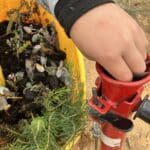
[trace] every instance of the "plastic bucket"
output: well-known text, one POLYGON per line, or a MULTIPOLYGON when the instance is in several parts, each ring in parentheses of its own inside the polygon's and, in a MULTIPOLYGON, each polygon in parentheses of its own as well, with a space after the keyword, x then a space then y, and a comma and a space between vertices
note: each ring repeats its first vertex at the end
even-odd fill
MULTIPOLYGON (((49 23, 52 22, 55 24, 56 29, 58 33, 58 37, 60 46, 60 48, 66 52, 67 56, 67 57, 66 61, 72 64, 71 67, 72 72, 72 76, 75 82, 75 94, 79 93, 78 92, 78 89, 82 89, 81 88, 79 83, 83 83, 83 89, 84 93, 83 98, 84 100, 86 97, 85 92, 86 94, 85 77, 85 71, 83 58, 81 54, 72 41, 72 40, 67 37, 62 28, 54 17, 48 12, 43 8, 40 6, 39 5, 40 10, 38 15, 34 15, 33 13, 32 19, 33 19, 37 22, 41 23, 44 27, 49 21, 49 23)), ((7 14, 7 12, 20 6, 20 1, 22 0, 0 0, 0 22, 1 22, 5 20, 9 20, 9 18, 7 14)), ((67 142, 66 150, 69 150, 72 145, 75 144, 79 137, 74 140, 68 143, 67 142)), ((34 0, 25 0, 28 1, 30 3, 34 0)), ((0 73, 0 77, 2 78, 2 73, 0 73)), ((24 8, 22 11, 26 11, 24 8)), ((2 83, 4 84, 3 81, 2 83)))

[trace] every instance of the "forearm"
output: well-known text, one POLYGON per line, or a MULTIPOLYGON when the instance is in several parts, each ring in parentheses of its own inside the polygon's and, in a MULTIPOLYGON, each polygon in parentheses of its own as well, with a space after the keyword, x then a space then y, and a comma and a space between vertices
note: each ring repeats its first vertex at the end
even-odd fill
POLYGON ((69 35, 70 30, 72 26, 79 17, 80 17, 88 11, 93 8, 99 5, 101 5, 106 3, 113 2, 112 0, 38 0, 45 8, 53 13, 56 17, 60 23, 64 28, 67 34, 69 35))

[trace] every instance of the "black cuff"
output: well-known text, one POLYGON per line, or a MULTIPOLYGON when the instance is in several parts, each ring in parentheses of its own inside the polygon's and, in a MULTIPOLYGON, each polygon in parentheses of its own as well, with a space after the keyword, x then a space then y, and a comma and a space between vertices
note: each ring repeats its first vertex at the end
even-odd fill
POLYGON ((55 11, 55 15, 60 23, 64 28, 68 36, 69 36, 70 30, 75 21, 81 16, 88 11, 93 8, 99 5, 107 3, 114 2, 111 0, 61 0, 56 4, 55 11))

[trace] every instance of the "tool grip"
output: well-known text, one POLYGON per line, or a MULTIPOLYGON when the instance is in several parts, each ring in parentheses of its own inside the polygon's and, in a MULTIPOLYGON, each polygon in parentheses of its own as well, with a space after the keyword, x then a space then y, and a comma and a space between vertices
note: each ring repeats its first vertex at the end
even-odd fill
POLYGON ((136 114, 135 117, 136 118, 137 117, 141 119, 149 124, 150 124, 150 100, 148 99, 144 99, 144 100, 138 109, 136 114))

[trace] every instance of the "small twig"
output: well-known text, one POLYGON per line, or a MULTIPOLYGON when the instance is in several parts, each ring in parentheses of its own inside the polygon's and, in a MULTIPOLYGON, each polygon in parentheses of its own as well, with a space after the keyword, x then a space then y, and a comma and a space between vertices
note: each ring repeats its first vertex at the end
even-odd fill
POLYGON ((6 32, 7 35, 10 34, 14 23, 13 19, 10 17, 10 20, 7 27, 6 32))
POLYGON ((26 142, 19 139, 18 138, 18 142, 22 144, 29 144, 31 142, 26 142))
POLYGON ((54 108, 47 111, 52 112, 54 111, 60 107, 68 101, 68 99, 64 100, 66 101, 63 101, 54 108))
POLYGON ((49 123, 47 134, 48 132, 47 143, 45 147, 45 150, 48 150, 49 148, 50 136, 50 132, 51 126, 50 125, 52 118, 54 114, 53 112, 52 115, 49 116, 48 125, 49 123))
POLYGON ((15 100, 20 100, 24 98, 22 97, 9 97, 9 96, 5 98, 15 100))
POLYGON ((22 134, 19 133, 7 127, 3 126, 0 125, 0 127, 2 130, 6 130, 10 133, 15 134, 13 135, 17 135, 21 137, 22 137, 22 134))
POLYGON ((100 138, 94 137, 95 143, 95 150, 98 150, 98 145, 99 139, 100 138))
POLYGON ((29 41, 27 41, 20 47, 19 48, 17 51, 17 57, 19 57, 19 55, 25 51, 31 44, 31 42, 29 41))
POLYGON ((131 145, 129 141, 129 138, 126 138, 126 143, 129 150, 131 150, 131 145))

